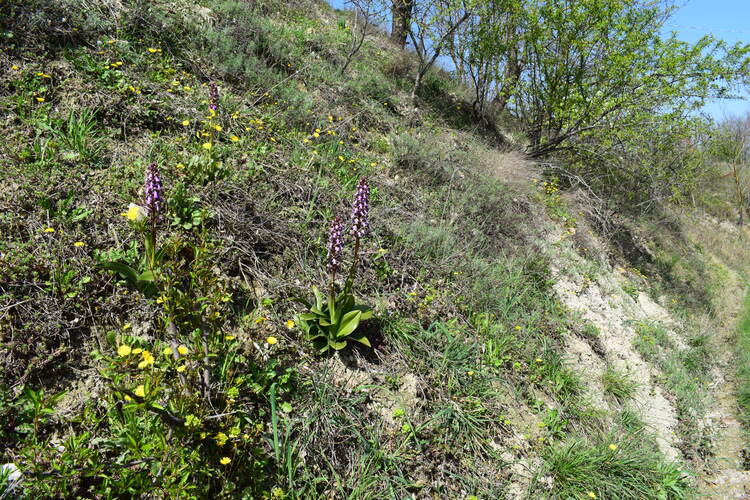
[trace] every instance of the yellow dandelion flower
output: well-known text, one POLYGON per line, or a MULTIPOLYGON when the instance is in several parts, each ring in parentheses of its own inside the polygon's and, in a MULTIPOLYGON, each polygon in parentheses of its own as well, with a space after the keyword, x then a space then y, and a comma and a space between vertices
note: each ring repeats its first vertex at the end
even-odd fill
POLYGON ((593 491, 589 491, 588 493, 588 497, 594 499, 598 498, 597 497, 596 495, 593 491))
POLYGON ((155 359, 153 355, 147 350, 145 350, 141 353, 142 355, 143 361, 139 364, 139 368, 144 368, 140 365, 144 363, 145 363, 144 367, 145 366, 153 365, 155 363, 155 359))
POLYGON ((226 465, 230 463, 231 461, 232 460, 228 457, 223 457, 220 459, 220 463, 223 465, 226 465))
POLYGON ((124 399, 128 402, 134 401, 133 400, 130 396, 126 395, 125 394, 124 399))
POLYGON ((210 150, 212 147, 212 143, 208 142, 202 145, 203 149, 210 150))
POLYGON ((218 132, 222 131, 222 127, 218 124, 214 126, 214 129, 218 132))
POLYGON ((137 396, 141 398, 144 398, 145 396, 145 390, 144 385, 140 385, 135 389, 134 394, 137 396))
POLYGON ((51 76, 42 72, 39 72, 35 75, 44 78, 50 79, 51 77, 51 76))
POLYGON ((37 97, 36 100, 41 103, 45 101, 45 98, 41 97, 37 97))
POLYGON ((179 374, 180 373, 184 372, 186 369, 186 365, 181 365, 176 368, 176 370, 179 374))
POLYGON ((189 352, 187 347, 183 345, 180 345, 177 349, 177 350, 179 354, 184 356, 185 355, 189 352))
POLYGON ((161 49, 153 48, 147 48, 148 52, 153 53, 159 52, 160 50, 161 49))
POLYGON ((470 375, 470 377, 474 375, 476 373, 472 370, 470 370, 466 372, 469 377, 470 375))
POLYGON ((85 246, 85 242, 81 241, 77 241, 72 244, 76 247, 81 247, 85 246))
POLYGON ((519 331, 523 328, 519 325, 517 325, 514 327, 516 331, 519 331))
POLYGON ((126 345, 123 344, 118 347, 118 355, 121 357, 125 357, 132 353, 131 352, 132 350, 130 346, 126 345))
POLYGON ((131 324, 130 322, 123 324, 122 330, 126 330, 130 328, 131 328, 131 324))
POLYGON ((610 450, 615 451, 617 449, 617 445, 615 444, 610 444, 609 447, 610 450))
POLYGON ((182 120, 182 125, 184 126, 188 126, 190 124, 189 120, 184 120, 183 122, 182 120))
POLYGON ((43 230, 46 233, 54 233, 55 231, 55 229, 51 227, 48 227, 43 230))
POLYGON ((16 65, 12 65, 11 69, 13 70, 17 70, 20 68, 16 65))
POLYGON ((285 324, 288 330, 289 329, 293 329, 296 325, 295 321, 291 320, 287 320, 285 324))
POLYGON ((176 166, 176 168, 180 169, 184 169, 185 167, 185 165, 181 163, 178 163, 176 166))
POLYGON ((144 208, 134 203, 130 203, 127 212, 123 212, 121 215, 125 217, 131 221, 138 221, 143 220, 146 216, 146 212, 144 208))
POLYGON ((232 142, 236 142, 240 140, 240 138, 235 135, 232 135, 230 138, 230 139, 232 142))
POLYGON ((132 350, 132 354, 138 355, 136 354, 141 354, 143 350, 141 348, 137 348, 132 350))
POLYGON ((319 133, 318 132, 314 132, 313 135, 314 138, 318 138, 319 137, 319 133))
POLYGON ((162 351, 162 354, 166 356, 169 356, 173 354, 173 350, 169 347, 165 347, 162 351))
POLYGON ((277 341, 276 337, 270 336, 266 338, 266 342, 270 345, 274 345, 277 344, 278 340, 277 341))
POLYGON ((536 358, 535 361, 537 363, 542 363, 543 360, 540 358, 536 358))

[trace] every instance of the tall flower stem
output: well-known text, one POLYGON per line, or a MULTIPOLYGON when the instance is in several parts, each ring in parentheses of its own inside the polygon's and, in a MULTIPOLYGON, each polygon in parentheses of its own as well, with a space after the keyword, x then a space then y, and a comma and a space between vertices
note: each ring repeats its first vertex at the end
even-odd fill
POLYGON ((329 290, 329 300, 333 300, 335 296, 335 280, 336 274, 341 263, 341 256, 343 249, 343 243, 344 225, 341 217, 337 216, 332 220, 329 232, 327 248, 327 268, 330 277, 329 290))
POLYGON ((360 240, 369 234, 369 197, 370 191, 367 179, 363 177, 359 181, 352 205, 351 226, 350 233, 355 239, 355 244, 353 254, 353 262, 346 281, 344 289, 344 293, 349 293, 353 285, 354 278, 359 265, 360 240))

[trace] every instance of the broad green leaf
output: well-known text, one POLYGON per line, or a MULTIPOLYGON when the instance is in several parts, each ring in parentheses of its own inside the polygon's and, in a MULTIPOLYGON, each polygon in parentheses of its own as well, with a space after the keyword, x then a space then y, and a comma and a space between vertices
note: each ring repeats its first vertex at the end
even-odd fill
POLYGON ((338 331, 336 333, 337 338, 345 337, 349 335, 356 330, 360 322, 361 311, 356 310, 348 312, 344 315, 338 327, 338 331))
POLYGON ((340 350, 346 347, 347 343, 346 339, 341 341, 329 341, 329 346, 335 350, 340 350))
POLYGON ((99 264, 106 269, 116 272, 123 278, 127 280, 131 285, 135 286, 138 280, 138 273, 133 268, 122 262, 118 261, 111 261, 99 264))

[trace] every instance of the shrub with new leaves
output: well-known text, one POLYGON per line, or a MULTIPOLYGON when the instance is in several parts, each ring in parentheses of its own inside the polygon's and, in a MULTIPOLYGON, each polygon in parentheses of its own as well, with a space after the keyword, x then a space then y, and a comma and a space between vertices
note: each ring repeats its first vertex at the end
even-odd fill
POLYGON ((359 183, 352 207, 352 213, 350 233, 354 238, 353 262, 348 274, 342 292, 336 294, 336 275, 342 262, 342 257, 344 246, 344 223, 340 217, 334 217, 329 232, 327 251, 329 282, 327 298, 316 286, 312 287, 314 303, 299 299, 310 311, 298 317, 298 323, 306 335, 307 339, 312 341, 320 353, 326 353, 329 349, 338 350, 345 348, 351 339, 370 347, 372 346, 363 332, 357 330, 361 322, 372 317, 372 309, 364 305, 357 304, 351 290, 359 263, 359 253, 361 240, 369 234, 369 187, 366 179, 362 178, 359 183))

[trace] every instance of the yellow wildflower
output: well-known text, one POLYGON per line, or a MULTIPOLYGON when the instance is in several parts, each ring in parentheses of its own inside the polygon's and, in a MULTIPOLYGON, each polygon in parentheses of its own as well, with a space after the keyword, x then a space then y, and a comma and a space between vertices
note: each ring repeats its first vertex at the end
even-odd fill
POLYGON ((186 365, 181 365, 176 368, 176 370, 179 374, 180 373, 184 372, 186 368, 186 365))
POLYGON ((145 396, 145 390, 144 385, 140 385, 135 389, 134 394, 137 396, 141 398, 144 398, 145 396))
POLYGON ((45 101, 45 98, 41 97, 37 97, 36 100, 41 103, 45 101))
POLYGON ((12 65, 11 69, 13 70, 17 70, 20 68, 16 65, 12 65))
POLYGON ((141 369, 146 368, 146 367, 154 364, 155 360, 153 356, 148 350, 145 350, 141 352, 143 360, 138 364, 138 368, 141 369))
POLYGON ((313 135, 314 138, 318 138, 319 137, 319 133, 318 132, 314 132, 313 135))
POLYGON ((146 217, 146 212, 144 208, 134 203, 130 203, 127 212, 120 214, 125 217, 131 221, 140 221, 146 217))
POLYGON ((184 356, 185 355, 189 352, 187 347, 183 345, 180 345, 177 349, 177 350, 179 354, 184 356))
POLYGON ((131 327, 131 323, 130 322, 123 324, 122 330, 126 330, 130 328, 131 327))
POLYGON ((169 356, 173 354, 173 352, 171 348, 170 347, 166 347, 162 350, 162 354, 166 356, 169 356))
POLYGON ((85 242, 81 241, 76 241, 73 245, 76 247, 81 247, 85 246, 85 242))
POLYGON ((609 447, 610 450, 615 451, 617 449, 617 445, 615 444, 610 444, 609 447))
POLYGON ((144 351, 140 348, 137 348, 132 350, 132 354, 136 354, 136 355, 141 353, 144 351))
POLYGON ((274 345, 277 344, 278 340, 274 337, 272 336, 270 336, 266 338, 266 342, 270 345, 274 345))
POLYGON ((35 73, 37 74, 35 75, 43 78, 47 78, 49 79, 52 77, 49 75, 41 72, 37 72, 39 73, 35 73))
POLYGON ((207 150, 210 150, 212 147, 212 143, 208 142, 206 143, 204 143, 202 147, 207 150))
POLYGON ((227 443, 225 442, 228 440, 228 436, 224 433, 223 432, 219 432, 215 437, 218 446, 222 446, 227 443))
POLYGON ((51 227, 48 227, 43 230, 46 233, 54 233, 55 231, 55 229, 51 227))
POLYGON ((589 491, 588 493, 588 497, 594 499, 598 498, 597 497, 596 495, 593 491, 589 491))
POLYGON ((223 457, 220 459, 220 463, 223 465, 226 465, 230 463, 231 461, 232 460, 228 457, 223 457))
POLYGON ((117 351, 119 356, 124 357, 128 356, 131 352, 132 350, 130 346, 126 345, 123 344, 118 347, 118 351, 117 351))
POLYGON ((293 329, 296 325, 295 321, 291 320, 287 320, 285 324, 286 324, 287 329, 293 329))
POLYGON ((540 358, 536 358, 535 361, 537 363, 542 363, 543 360, 540 358))
POLYGON ((184 120, 183 122, 182 120, 182 125, 184 126, 188 126, 190 124, 189 120, 184 120))
POLYGON ((235 339, 236 337, 233 335, 226 335, 225 338, 225 340, 230 341, 235 339))
POLYGON ((232 142, 236 142, 240 140, 240 138, 235 135, 232 135, 230 138, 232 142))

